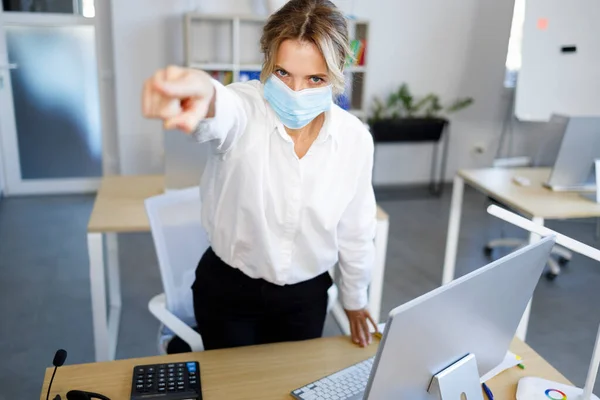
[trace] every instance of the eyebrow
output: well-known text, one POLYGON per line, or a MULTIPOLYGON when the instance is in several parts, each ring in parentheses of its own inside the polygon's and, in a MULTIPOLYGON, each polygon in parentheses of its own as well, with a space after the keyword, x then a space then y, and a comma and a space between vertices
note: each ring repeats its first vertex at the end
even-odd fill
MULTIPOLYGON (((315 77, 326 78, 328 74, 324 73, 316 73, 314 74, 306 75, 309 77, 315 77)), ((289 75, 289 71, 277 64, 275 65, 275 69, 280 69, 288 73, 289 75)))

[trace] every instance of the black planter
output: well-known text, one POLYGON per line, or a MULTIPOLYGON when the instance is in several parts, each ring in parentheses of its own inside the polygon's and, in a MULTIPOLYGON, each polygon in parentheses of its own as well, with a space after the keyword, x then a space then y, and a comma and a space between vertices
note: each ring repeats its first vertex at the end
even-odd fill
POLYGON ((448 120, 440 118, 402 118, 400 119, 384 119, 374 122, 371 126, 371 132, 375 142, 439 142, 445 127, 448 123, 448 120))

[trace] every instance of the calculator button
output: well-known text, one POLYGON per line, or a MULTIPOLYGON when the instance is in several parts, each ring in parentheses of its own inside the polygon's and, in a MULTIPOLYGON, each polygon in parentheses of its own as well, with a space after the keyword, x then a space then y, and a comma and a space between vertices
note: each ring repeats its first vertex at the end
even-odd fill
POLYGON ((184 382, 184 378, 182 377, 181 377, 177 379, 178 383, 183 383, 184 382))
POLYGON ((167 367, 170 368, 174 368, 175 366, 175 364, 171 363, 172 364, 168 364, 167 367))
POLYGON ((166 392, 166 388, 164 387, 160 387, 157 389, 158 393, 162 393, 166 392))
POLYGON ((143 374, 145 373, 145 369, 143 368, 136 368, 136 373, 139 374, 143 374))
POLYGON ((143 378, 141 379, 137 379, 136 381, 136 385, 143 384, 144 382, 143 378))
POLYGON ((168 368, 168 372, 170 373, 174 373, 174 368, 170 368, 172 367, 168 368))
POLYGON ((174 386, 168 386, 167 390, 170 392, 177 390, 175 389, 177 388, 173 385, 174 386))
POLYGON ((148 374, 146 377, 146 379, 151 380, 155 377, 154 376, 153 374, 148 374))
POLYGON ((196 385, 197 381, 195 379, 191 379, 189 382, 189 385, 192 386, 196 385))
POLYGON ((177 375, 179 377, 183 377, 184 375, 184 373, 182 372, 178 372, 177 375))
POLYGON ((145 389, 152 389, 153 387, 153 383, 147 383, 145 387, 147 388, 145 389))
POLYGON ((152 367, 149 367, 147 370, 148 373, 154 373, 155 371, 156 370, 152 367))
POLYGON ((144 385, 142 384, 137 384, 136 386, 136 390, 138 391, 142 391, 144 389, 144 385))
POLYGON ((165 383, 166 381, 166 379, 164 378, 159 378, 158 381, 158 383, 165 383))
POLYGON ((178 368, 182 368, 185 367, 185 363, 178 363, 177 366, 178 368))
POLYGON ((168 380, 169 383, 174 382, 175 382, 175 378, 173 377, 169 377, 168 380))

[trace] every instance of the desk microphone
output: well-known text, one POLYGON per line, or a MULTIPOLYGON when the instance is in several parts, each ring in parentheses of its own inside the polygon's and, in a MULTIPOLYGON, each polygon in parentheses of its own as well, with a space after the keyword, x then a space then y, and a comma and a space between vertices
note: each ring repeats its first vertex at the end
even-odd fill
POLYGON ((58 367, 62 366, 66 360, 67 354, 66 350, 62 349, 59 349, 55 354, 53 361, 54 369, 48 389, 46 400, 50 399, 49 398, 50 393, 53 381, 54 378, 58 367))
MULTIPOLYGON (((103 395, 97 393, 75 390, 71 390, 66 394, 67 400, 90 400, 96 398, 102 400, 110 400, 109 398, 103 395)), ((48 400, 50 393, 53 381, 58 367, 62 366, 66 360, 67 354, 66 350, 60 348, 55 354, 53 361, 54 369, 49 386, 47 394, 46 400, 48 400)), ((61 397, 58 393, 54 398, 54 400, 61 400, 61 397)))

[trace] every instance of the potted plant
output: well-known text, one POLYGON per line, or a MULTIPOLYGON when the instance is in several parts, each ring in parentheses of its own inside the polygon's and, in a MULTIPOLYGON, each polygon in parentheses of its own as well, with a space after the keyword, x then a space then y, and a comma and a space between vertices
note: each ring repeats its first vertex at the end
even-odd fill
POLYGON ((390 94, 385 104, 378 97, 374 101, 373 114, 368 120, 374 140, 378 142, 424 142, 439 141, 445 127, 449 122, 445 115, 457 112, 470 106, 474 101, 471 97, 457 99, 448 106, 443 108, 438 95, 431 93, 417 100, 411 93, 406 83, 403 83, 397 91, 390 94))

